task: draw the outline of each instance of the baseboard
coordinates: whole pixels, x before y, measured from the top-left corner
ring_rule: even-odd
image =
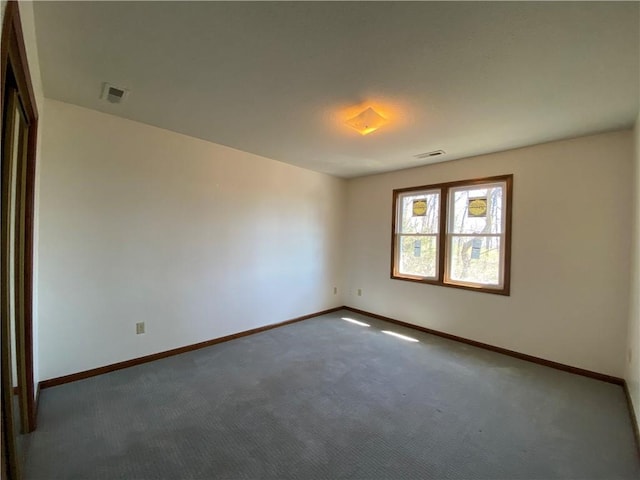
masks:
[[[436,330],[408,323],[388,317],[347,306],[341,306],[276,323],[182,347],[121,362],[77,373],[45,380],[38,383],[36,392],[35,409],[35,417],[37,417],[41,389],[48,388],[149,362],[176,355],[196,350],[239,338],[342,310],[346,310],[399,325],[408,328],[509,356],[556,369],[622,386],[626,396],[639,456],[640,456],[640,432],[638,428],[635,411],[627,384],[624,379],[560,363],[461,337]]]
[[[305,320],[337,311],[344,307],[336,307],[334,308],[310,314],[273,324],[267,325],[233,334],[182,347],[112,364],[76,373],[49,379],[40,382],[38,386],[43,389],[52,387],[88,378],[126,368],[185,353],[254,334]]]
[[[537,357],[484,343],[432,329],[407,323],[402,321],[351,307],[345,306],[343,308],[350,311],[375,318],[392,323],[423,332],[488,350],[545,366],[583,376],[622,386],[626,382],[621,378],[612,376],[568,365]]]
[[[634,432],[636,442],[637,452],[640,457],[640,429],[639,429],[636,415],[635,410],[627,382],[623,380],[623,387],[627,401],[630,415]]]

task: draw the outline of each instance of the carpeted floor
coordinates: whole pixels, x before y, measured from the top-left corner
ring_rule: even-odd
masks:
[[[41,391],[38,430],[29,437],[26,480],[45,479],[430,479],[639,479],[640,466],[624,394],[621,387],[525,362],[347,312],[338,312],[174,357]],[[390,330],[419,339],[417,344],[384,334],[380,330]],[[371,324],[368,328],[340,320],[345,315]]]

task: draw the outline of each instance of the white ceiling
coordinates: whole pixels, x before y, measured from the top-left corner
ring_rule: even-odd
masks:
[[[329,174],[350,177],[426,164],[412,155],[439,149],[447,151],[441,161],[631,126],[639,110],[639,4],[635,2],[494,2],[122,2],[38,2],[35,6],[36,28],[45,96],[124,117]],[[385,107],[393,122],[366,137],[343,125],[346,107],[371,103]],[[113,105],[99,99],[104,81],[132,90],[124,104]]]

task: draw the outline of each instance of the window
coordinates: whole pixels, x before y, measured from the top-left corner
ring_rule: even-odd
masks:
[[[500,294],[509,295],[510,259],[512,175],[393,190],[393,219],[392,278]]]

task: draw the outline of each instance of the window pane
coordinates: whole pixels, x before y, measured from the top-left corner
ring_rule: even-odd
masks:
[[[399,258],[400,262],[399,273],[401,274],[435,278],[437,275],[437,236],[422,237],[414,236],[401,236],[399,240],[400,246]]]
[[[501,237],[491,236],[478,236],[474,237],[452,236],[450,242],[449,260],[449,277],[451,281],[456,281],[499,286],[500,282],[500,266],[502,241]]]
[[[449,218],[450,225],[448,230],[452,233],[497,234],[503,233],[503,211],[504,184],[496,184],[470,187],[455,188],[451,190],[452,205],[448,205],[450,209]]]
[[[440,194],[437,192],[421,192],[400,197],[401,207],[401,222],[399,226],[399,233],[412,233],[431,234],[438,233],[439,227],[439,200]]]

